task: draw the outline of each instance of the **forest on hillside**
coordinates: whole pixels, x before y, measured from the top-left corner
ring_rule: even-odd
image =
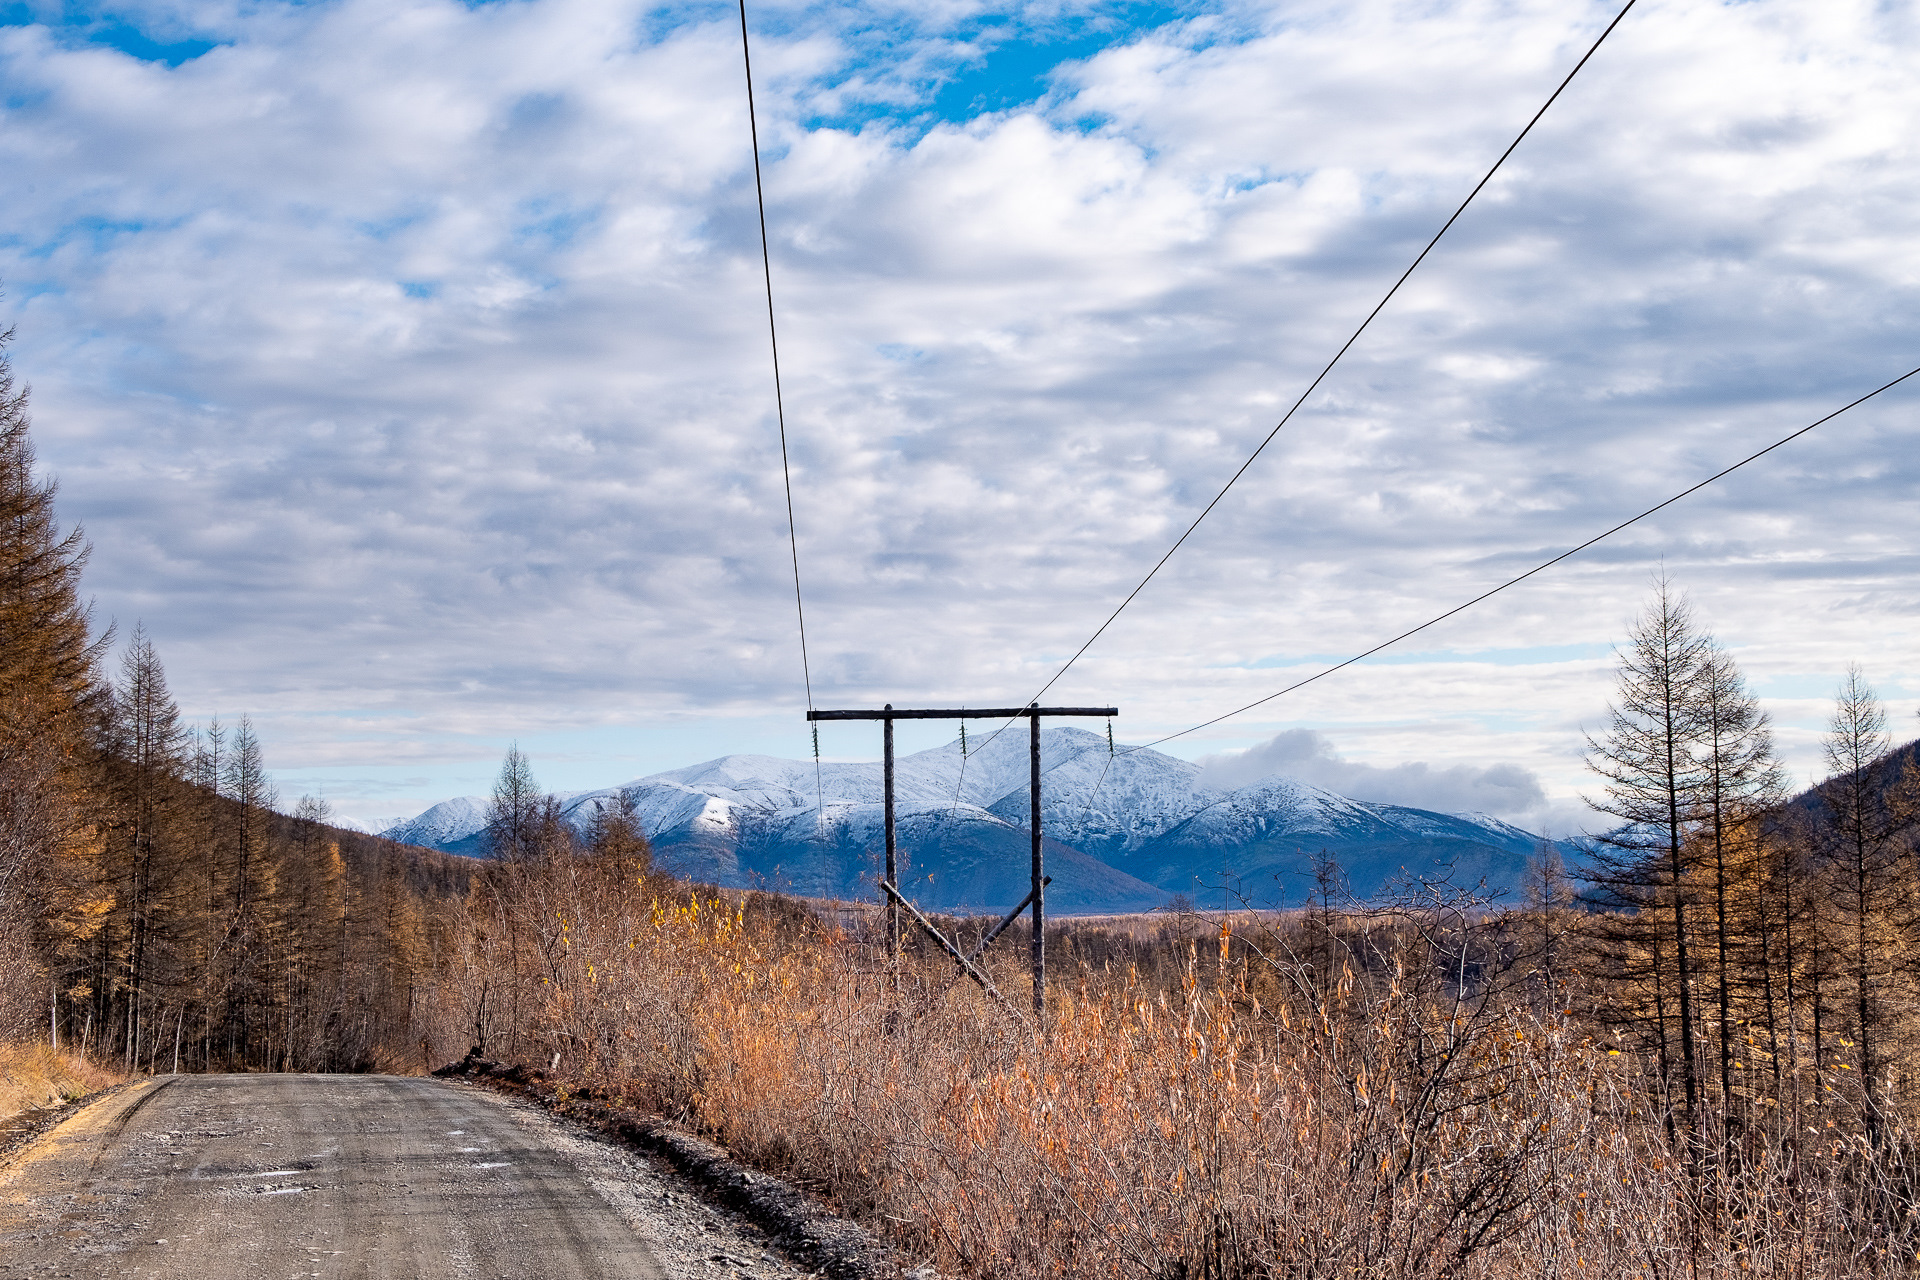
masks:
[[[308,799],[281,813],[252,724],[189,730],[171,696],[155,645],[137,626],[124,640],[97,624],[80,588],[89,548],[81,531],[59,526],[55,485],[37,476],[24,390],[0,350],[0,1041],[35,1037],[132,1070],[274,1069],[365,1070],[406,1044],[449,942],[446,904],[465,900],[470,872],[465,860],[328,827],[324,804]]]
[[[1491,902],[1478,886],[1409,876],[1383,899],[1353,901],[1325,859],[1313,901],[1289,912],[1180,913],[1055,927],[1046,1025],[1015,1000],[1028,944],[1017,924],[979,960],[994,993],[966,980],[924,931],[893,955],[872,915],[765,894],[720,893],[657,873],[631,804],[613,799],[577,829],[512,750],[495,785],[485,861],[416,849],[328,826],[323,803],[276,797],[253,725],[185,725],[151,637],[99,627],[81,593],[87,542],[57,520],[54,485],[36,475],[25,394],[0,360],[0,1037],[49,1043],[126,1071],[503,1069],[609,1105],[661,1113],[814,1190],[951,1275],[1171,1277],[1893,1275],[1920,1265],[1920,767],[1859,670],[1841,685],[1826,738],[1827,781],[1788,796],[1766,717],[1733,660],[1664,581],[1622,645],[1614,699],[1587,747],[1604,834],[1571,867],[1543,848],[1522,902]],[[966,952],[987,922],[942,918],[931,925]]]

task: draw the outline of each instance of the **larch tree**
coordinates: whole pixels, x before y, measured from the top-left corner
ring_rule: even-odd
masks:
[[[543,814],[546,798],[533,776],[529,759],[515,744],[511,744],[494,785],[486,821],[486,843],[494,858],[507,861],[532,857],[538,853],[545,821]]]
[[[1733,658],[1709,642],[1696,690],[1701,731],[1695,751],[1699,762],[1699,787],[1695,817],[1696,838],[1709,849],[1715,952],[1718,1058],[1723,1113],[1730,1124],[1735,1122],[1734,974],[1741,940],[1747,930],[1741,917],[1740,889],[1754,878],[1756,846],[1750,830],[1751,819],[1780,800],[1785,778],[1773,750],[1769,718],[1749,690]]]
[[[157,653],[143,627],[138,625],[121,657],[119,678],[114,687],[106,764],[115,803],[115,880],[122,897],[124,955],[119,965],[126,988],[127,1053],[131,1061],[156,994],[153,978],[158,938],[175,890],[181,861],[167,845],[187,763],[186,735]]]
[[[268,857],[269,813],[277,799],[265,766],[261,744],[248,716],[241,716],[219,775],[222,793],[230,803],[227,820],[231,832],[230,899],[227,906],[225,979],[227,1050],[239,1061],[247,1061],[255,1048],[256,1014],[271,1001],[273,978],[271,952],[275,879]]]
[[[634,792],[630,789],[624,789],[608,800],[596,803],[585,834],[586,851],[594,860],[618,867],[620,871],[637,879],[647,874],[651,867],[651,846],[642,828]]]
[[[1914,919],[1913,893],[1897,838],[1906,819],[1891,800],[1888,771],[1881,767],[1892,747],[1884,708],[1858,666],[1851,666],[1839,689],[1822,748],[1831,777],[1816,790],[1828,818],[1821,851],[1834,875],[1836,905],[1847,930],[1846,974],[1852,993],[1863,1124],[1870,1143],[1878,1145],[1884,1134],[1879,1076],[1888,1064],[1884,1039],[1892,1013],[1890,984],[1905,966],[1898,955]]]
[[[512,743],[493,788],[485,830],[487,847],[499,865],[476,883],[476,891],[485,894],[485,910],[506,953],[513,977],[506,1017],[508,1038],[517,1044],[522,1028],[522,1009],[520,999],[524,903],[521,899],[529,866],[539,860],[543,845],[542,835],[549,829],[547,798],[535,781],[528,756]]]
[[[1551,841],[1541,840],[1526,863],[1522,889],[1524,907],[1532,927],[1526,945],[1535,956],[1536,988],[1543,1008],[1553,1009],[1563,1003],[1558,993],[1561,976],[1561,958],[1567,926],[1565,918],[1577,897],[1560,848]]]
[[[1603,782],[1603,793],[1587,803],[1619,824],[1597,838],[1585,877],[1593,903],[1611,909],[1611,933],[1601,941],[1648,955],[1663,1076],[1677,1068],[1684,1099],[1684,1122],[1690,1149],[1697,1143],[1700,1114],[1693,994],[1697,976],[1688,911],[1696,854],[1688,836],[1705,783],[1700,756],[1708,728],[1702,698],[1712,668],[1712,643],[1696,629],[1688,602],[1663,578],[1656,581],[1656,597],[1634,624],[1619,657],[1616,694],[1601,736],[1588,735],[1587,765]],[[1669,981],[1676,1006],[1677,1046],[1669,1051],[1665,1013]]]
[[[0,332],[0,933],[10,964],[0,990],[0,1004],[16,1004],[25,985],[37,988],[39,1008],[48,1004],[33,957],[47,941],[64,966],[80,973],[112,907],[99,862],[102,849],[94,812],[95,750],[106,695],[97,667],[112,635],[92,636],[90,610],[80,597],[80,576],[90,550],[79,527],[62,532],[53,509],[57,485],[36,475],[26,387],[16,384],[4,348],[13,332]]]

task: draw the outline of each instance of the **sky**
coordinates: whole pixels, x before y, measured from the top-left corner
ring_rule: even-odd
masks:
[[[817,707],[1017,705],[1050,679],[1225,483],[1616,12],[1585,0],[1257,3],[752,3],[749,13],[809,664],[800,659],[736,8],[587,0],[76,3],[0,1],[0,315],[65,517],[85,525],[97,618],[150,633],[189,718],[254,721],[284,801],[323,794],[341,814],[394,817],[488,787],[510,742],[553,789],[601,787],[732,751],[808,756],[807,673]],[[1906,5],[1642,0],[1417,273],[1199,530],[1046,698],[1118,706],[1122,743],[1175,734],[1368,648],[1609,527],[1920,364],[1919,23]],[[1488,812],[1557,836],[1591,825],[1583,736],[1604,718],[1617,645],[1664,572],[1753,682],[1796,782],[1819,776],[1822,722],[1848,662],[1860,663],[1903,741],[1920,734],[1914,380],[1528,583],[1332,678],[1160,747],[1232,776],[1270,767],[1365,798]],[[825,727],[828,757],[877,756],[873,725]],[[951,726],[902,726],[901,750],[935,745]]]

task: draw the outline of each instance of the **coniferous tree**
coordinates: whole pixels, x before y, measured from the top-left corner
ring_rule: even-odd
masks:
[[[505,951],[512,976],[507,1006],[504,1011],[508,1041],[518,1044],[523,1028],[523,1010],[520,997],[525,930],[525,894],[528,868],[539,860],[546,799],[534,778],[529,759],[515,744],[510,746],[493,790],[485,827],[487,847],[499,865],[480,882],[484,911],[490,919],[493,936]]]
[[[638,812],[635,793],[630,789],[623,789],[608,801],[597,802],[585,833],[586,852],[599,863],[617,865],[621,873],[637,879],[646,875],[651,869],[651,846],[644,833]]]
[[[125,988],[126,1053],[133,1062],[159,999],[160,948],[168,942],[168,914],[174,906],[183,859],[172,845],[177,838],[175,819],[186,762],[184,730],[157,654],[143,627],[137,626],[120,660],[120,675],[113,692],[105,765],[115,814],[113,876],[119,899],[119,944],[124,950],[116,966]]]
[[[1702,730],[1696,751],[1700,764],[1700,789],[1695,816],[1696,838],[1710,849],[1710,864],[1706,869],[1712,892],[1718,1059],[1722,1109],[1730,1124],[1735,1120],[1735,983],[1738,952],[1749,925],[1740,916],[1740,887],[1753,879],[1756,850],[1750,822],[1763,809],[1779,802],[1784,776],[1773,752],[1769,718],[1749,690],[1733,658],[1710,643],[1696,689]]]
[[[1822,751],[1832,776],[1816,792],[1828,816],[1820,850],[1833,875],[1835,905],[1847,931],[1845,968],[1852,997],[1851,1019],[1855,1035],[1863,1124],[1870,1142],[1877,1145],[1884,1134],[1880,1076],[1887,1066],[1887,1037],[1897,999],[1892,982],[1904,966],[1897,957],[1914,920],[1913,892],[1897,837],[1906,821],[1892,800],[1882,764],[1892,747],[1884,709],[1859,668],[1851,666],[1840,688]]]
[[[60,984],[85,983],[112,905],[100,863],[102,850],[94,807],[94,747],[102,717],[104,692],[97,665],[111,635],[91,636],[90,611],[79,595],[79,579],[90,550],[79,527],[61,532],[54,512],[55,483],[36,477],[26,388],[16,384],[4,348],[13,332],[0,332],[0,934],[0,950],[19,961],[50,950]],[[0,1005],[17,1004],[27,987],[44,995],[35,962],[7,970]]]
[[[545,798],[533,776],[529,759],[515,744],[510,746],[493,789],[486,825],[487,846],[494,857],[504,861],[533,857],[539,848]]]
[[[228,800],[227,821],[231,858],[226,913],[224,982],[226,1051],[239,1063],[249,1062],[256,1050],[270,1052],[271,1024],[263,1025],[273,986],[274,874],[268,858],[269,814],[276,797],[265,767],[261,745],[248,716],[242,715],[220,773],[221,793]],[[265,1031],[267,1040],[256,1046],[256,1036]]]
[[[1590,899],[1616,912],[1603,919],[1601,943],[1620,955],[1624,977],[1642,963],[1653,985],[1655,1030],[1664,1075],[1677,1068],[1684,1100],[1684,1121],[1690,1145],[1697,1137],[1700,1117],[1693,992],[1697,978],[1689,911],[1698,856],[1688,830],[1704,790],[1700,751],[1707,727],[1702,695],[1712,666],[1711,642],[1696,629],[1687,603],[1664,578],[1659,580],[1653,602],[1634,624],[1619,658],[1617,693],[1602,737],[1589,736],[1587,766],[1603,780],[1604,794],[1587,802],[1620,824],[1598,838],[1587,872]],[[1667,1030],[1669,1001],[1677,1024],[1677,1044],[1670,1046]]]
[[[1560,850],[1553,842],[1542,840],[1529,860],[1524,871],[1523,894],[1530,935],[1524,941],[1534,958],[1535,987],[1541,1007],[1551,1009],[1561,1004],[1558,991],[1562,975],[1567,924],[1565,918],[1575,899],[1573,883]]]

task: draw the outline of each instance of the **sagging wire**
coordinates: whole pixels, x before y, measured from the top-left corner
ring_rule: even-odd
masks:
[[[1109,757],[1094,787],[1090,790],[1078,825],[1083,827],[1091,813],[1095,799],[1099,793],[1117,755],[1112,732],[1112,722],[1110,718],[1106,722],[1107,743],[1109,750]]]
[[[1034,702],[1045,695],[1078,661],[1132,603],[1222,501],[1338,365],[1467,210],[1605,42],[1633,8],[1638,0],[1628,0],[1608,25],[1423,248],[1270,431],[1173,544],[1085,642],[1033,697]]]
[[[797,533],[779,357],[775,302],[771,275],[770,252],[753,81],[746,0],[739,0],[738,8],[759,229],[776,409],[799,637],[806,700],[809,714],[814,708],[797,542]],[[816,835],[824,826],[824,791],[816,722],[814,732],[816,775]]]
[[[1187,728],[1133,748],[1129,752],[1147,749],[1211,726],[1282,697],[1336,673],[1474,607],[1487,600],[1542,573],[1777,450],[1847,412],[1920,375],[1920,367],[1915,367],[1666,499],[1446,611],[1327,668],[1271,694]]]
[[[1354,665],[1479,604],[1546,571],[1760,459],[1847,412],[1920,375],[1920,367],[1915,367],[1814,421],[1795,430],[1666,499],[1454,607],[1365,650],[1260,699],[1190,727],[1143,744],[1131,746],[1125,754],[1134,754],[1208,727],[1278,699]],[[1088,811],[1105,778],[1105,772],[1088,799]]]

